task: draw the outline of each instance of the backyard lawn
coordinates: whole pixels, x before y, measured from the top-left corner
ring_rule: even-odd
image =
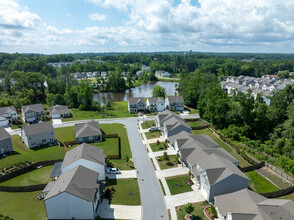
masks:
[[[165,144],[168,148],[168,144],[165,142],[160,142],[160,143],[158,146],[157,143],[150,144],[150,146],[153,152],[165,150],[164,146]]]
[[[207,128],[206,129],[196,130],[192,130],[192,134],[198,135],[196,134],[202,134],[207,135],[213,139],[219,146],[220,147],[224,148],[224,149],[239,161],[239,166],[242,167],[250,166],[250,164],[249,164],[244,160],[234,151],[226,144],[223,142],[218,138]]]
[[[178,163],[176,161],[178,157],[177,155],[168,155],[169,159],[169,161],[165,161],[163,158],[163,156],[156,157],[156,158],[161,170],[166,169],[178,167]]]
[[[274,171],[270,171],[269,168],[264,167],[260,169],[258,169],[259,174],[260,172],[261,174],[269,179],[281,189],[287,188],[291,186],[290,185],[283,181],[276,175],[275,176]]]
[[[147,129],[148,128],[156,126],[155,125],[155,121],[154,120],[150,120],[148,121],[144,121],[141,125],[143,129]]]
[[[192,122],[187,122],[187,124],[191,127],[200,127],[204,125],[204,123],[200,120]]]
[[[190,179],[190,175],[179,175],[181,176],[168,177],[167,176],[166,181],[168,185],[170,191],[172,196],[173,195],[188,192],[194,190],[191,187],[186,184],[185,180]]]
[[[152,131],[150,132],[146,132],[145,134],[147,139],[151,139],[158,138],[161,136],[161,132],[159,131]]]
[[[269,181],[261,175],[255,171],[250,171],[245,174],[250,178],[249,185],[249,187],[254,191],[258,193],[262,193],[271,192],[279,190],[279,188],[274,185]]]
[[[55,135],[57,140],[62,143],[69,141],[73,141],[75,140],[75,136],[74,134],[75,130],[75,126],[71,126],[69,127],[55,128]]]
[[[112,200],[111,199],[111,204],[124,205],[139,205],[141,204],[139,188],[138,183],[136,179],[108,179],[106,185],[106,187],[114,187],[115,191]]]
[[[4,182],[0,183],[0,185],[9,186],[25,186],[30,185],[45,184],[51,181],[50,176],[51,172],[53,168],[53,164],[52,166],[45,166],[39,169],[36,169],[32,171],[26,173],[11,179]]]
[[[96,111],[83,111],[76,109],[70,109],[70,111],[72,115],[72,117],[62,119],[63,122],[67,121],[80,120],[84,120],[92,118],[92,119],[111,118],[130,117],[134,117],[138,116],[136,114],[132,114],[128,112],[128,102],[126,101],[122,101],[120,102],[115,102],[111,103],[112,107],[111,109],[104,109],[104,110],[100,112]]]
[[[194,209],[194,210],[191,214],[193,215],[193,219],[198,220],[205,220],[207,219],[203,212],[204,208],[208,206],[209,204],[206,202],[197,202],[199,203],[193,203]],[[182,206],[176,207],[177,216],[178,217],[176,218],[180,220],[185,219],[185,215],[187,214],[184,209],[186,205],[184,205]]]
[[[37,191],[33,192],[16,193],[4,192],[0,192],[0,213],[4,215],[6,215],[12,218],[14,218],[14,220],[36,220],[34,219],[42,220],[46,220],[46,213],[45,209],[44,202],[43,200],[39,200],[35,197],[41,193],[41,191]]]
[[[11,155],[5,158],[1,159],[0,160],[0,169],[9,166],[16,164],[20,162],[29,161],[36,161],[34,162],[50,160],[63,159],[65,154],[65,151],[63,147],[55,146],[47,146],[36,148],[30,149],[24,144],[23,144],[19,135],[13,135],[12,138],[13,147],[15,152]]]

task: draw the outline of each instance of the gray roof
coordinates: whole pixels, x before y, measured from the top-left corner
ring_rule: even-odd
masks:
[[[56,111],[60,114],[68,114],[70,113],[68,107],[69,106],[58,105],[54,106],[50,108],[49,107],[50,117],[54,110],[55,111]]]
[[[0,141],[10,138],[11,138],[10,134],[2,127],[0,125]]]
[[[218,144],[207,135],[203,135],[202,134],[198,135],[191,135],[189,136],[193,139],[192,143],[191,141],[186,142],[181,148],[181,149],[190,148],[199,148],[197,147],[206,148],[217,148],[218,146]]]
[[[258,220],[270,220],[283,219],[287,220],[290,219],[294,219],[294,205],[293,201],[289,200],[281,199],[268,199],[248,189],[244,189],[235,192],[217,196],[215,196],[215,204],[219,211],[222,216],[226,216],[230,212],[233,220],[238,220],[242,219],[247,220],[247,219]]]
[[[58,177],[60,176],[62,172],[61,171],[62,162],[56,162],[54,165],[54,166],[50,175],[50,178]]]
[[[42,105],[43,104],[34,104],[32,105],[22,106],[22,111],[23,109],[24,113],[28,111],[29,110],[31,110],[35,112],[39,112],[44,111],[44,109]]]
[[[146,99],[150,102],[148,103],[151,103],[164,102],[164,98],[162,97],[151,97],[149,98]]]
[[[263,94],[265,97],[272,97],[273,96],[273,92],[269,91],[264,91]]]
[[[47,193],[52,189],[56,182],[57,181],[53,181],[49,182],[43,190],[42,193]]]
[[[191,134],[185,131],[182,131],[178,133],[169,137],[169,141],[173,146],[177,140],[177,142],[180,150],[181,146],[189,140],[192,140],[193,139]]]
[[[139,97],[141,98],[128,98],[129,104],[131,105],[138,104],[140,101],[144,103],[145,105],[145,101],[143,97]]]
[[[166,98],[168,99],[169,103],[184,103],[184,100],[182,96],[167,96]]]
[[[173,116],[183,120],[179,115],[169,110],[164,110],[164,111],[159,113],[157,116],[160,121],[165,120],[171,117],[173,117]]]
[[[50,121],[45,122],[41,121],[41,122],[35,124],[31,124],[23,127],[22,128],[24,131],[26,135],[26,136],[30,136],[47,132],[54,131],[54,127],[52,125]]]
[[[171,118],[165,121],[164,124],[166,127],[168,131],[175,129],[180,126],[183,126],[189,128],[191,131],[191,127],[186,124],[183,120],[176,117],[171,117]]]
[[[260,94],[258,93],[263,93],[265,91],[261,89],[255,89],[251,91],[253,92],[251,93]]]
[[[0,108],[0,115],[2,115],[11,111],[15,111],[16,112],[15,108],[13,107],[15,106],[6,106],[8,107],[4,107]]]
[[[88,121],[89,122],[83,123],[75,124],[75,137],[78,138],[94,136],[102,135],[102,133],[99,126],[99,123],[92,120]]]
[[[82,144],[67,152],[66,152],[61,168],[62,169],[73,163],[81,158],[96,163],[100,164],[105,165],[106,156],[103,153],[103,149],[100,148],[86,143],[84,143]]]
[[[45,198],[44,200],[46,200],[56,196],[61,193],[66,192],[73,195],[85,200],[90,201],[94,201],[96,192],[99,187],[99,183],[98,185],[97,181],[99,174],[99,173],[82,166],[77,166],[61,174],[61,175],[56,182]]]

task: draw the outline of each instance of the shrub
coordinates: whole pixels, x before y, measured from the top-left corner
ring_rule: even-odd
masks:
[[[186,205],[185,208],[185,212],[188,212],[186,213],[191,214],[194,210],[195,208],[192,203],[188,203],[187,207]]]
[[[217,212],[213,204],[211,206],[211,213],[214,218],[217,218]]]
[[[160,145],[160,140],[159,142],[158,138],[156,144],[159,145]]]
[[[163,158],[165,161],[169,161],[170,158],[169,157],[166,151],[165,153],[164,151]]]

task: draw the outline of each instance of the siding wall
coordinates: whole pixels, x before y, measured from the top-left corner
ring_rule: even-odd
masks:
[[[2,151],[1,149],[5,150],[4,151],[4,153],[13,151],[13,147],[11,137],[6,139],[1,141],[0,144],[0,154]]]

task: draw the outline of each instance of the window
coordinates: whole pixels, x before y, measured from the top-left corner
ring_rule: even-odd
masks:
[[[42,139],[43,144],[45,141],[46,143],[46,139]]]

